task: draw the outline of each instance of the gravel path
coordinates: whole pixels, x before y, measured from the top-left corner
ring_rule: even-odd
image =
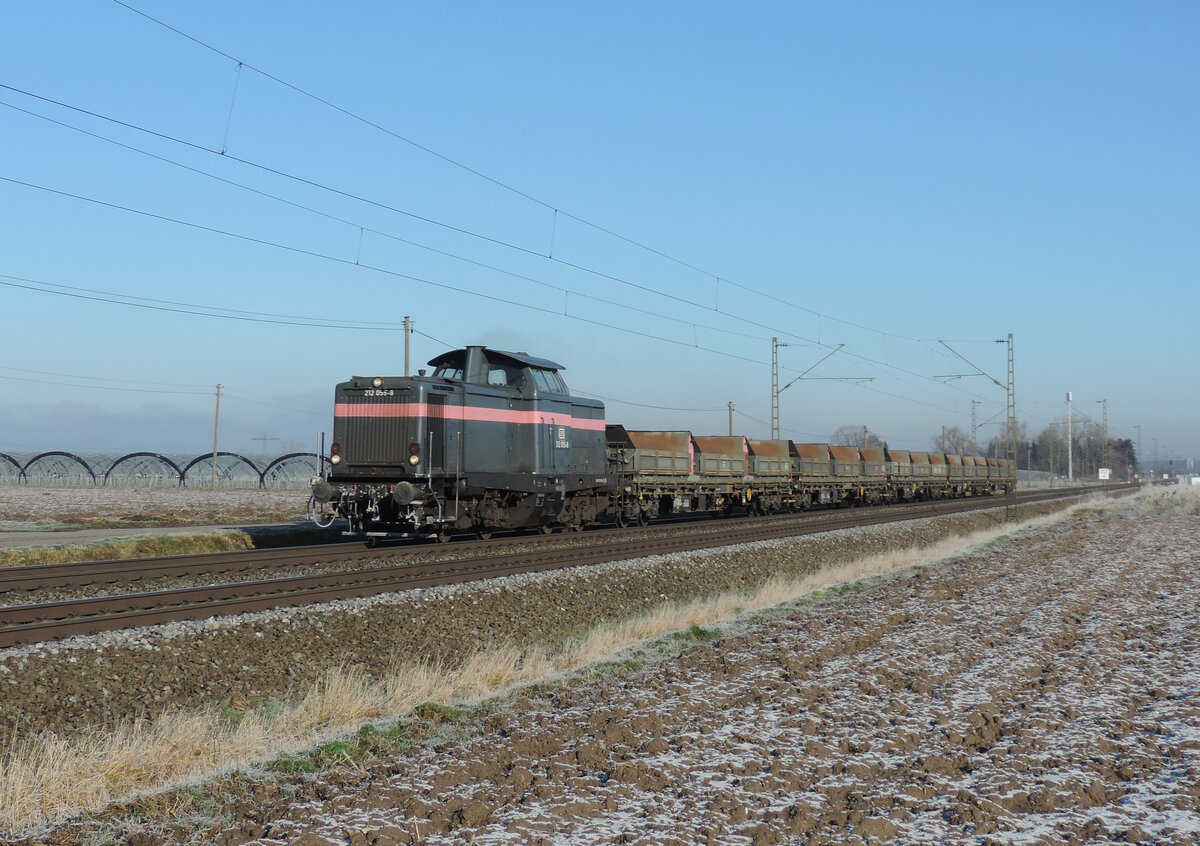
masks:
[[[313,779],[292,795],[260,788],[229,800],[239,822],[217,837],[223,843],[365,844],[790,843],[1194,843],[1200,840],[1200,576],[1195,565],[1200,523],[1194,515],[1132,520],[1086,515],[964,559],[918,569],[711,643],[635,673],[561,688],[545,700],[518,699],[512,710],[491,718],[483,734]]]

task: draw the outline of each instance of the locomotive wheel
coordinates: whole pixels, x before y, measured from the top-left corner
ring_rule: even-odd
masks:
[[[443,525],[438,528],[435,534],[435,538],[437,542],[443,544],[449,542],[451,538],[451,532],[448,526]]]
[[[475,534],[478,539],[483,540],[490,540],[493,535],[493,528],[489,526],[481,526],[475,528]]]
[[[551,535],[554,531],[554,526],[551,524],[542,524],[539,528],[542,534],[547,535]]]

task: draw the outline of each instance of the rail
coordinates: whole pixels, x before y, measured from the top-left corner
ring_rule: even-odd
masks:
[[[1004,507],[1009,497],[936,501],[879,508],[820,511],[764,518],[694,522],[695,530],[671,535],[655,535],[656,526],[632,529],[589,543],[586,535],[561,535],[550,538],[519,537],[500,542],[462,544],[463,550],[484,551],[476,557],[457,556],[437,561],[419,560],[355,570],[231,582],[219,584],[0,606],[0,649],[113,630],[373,596],[393,592],[642,557],[817,533],[845,528]],[[83,584],[185,572],[222,574],[325,558],[385,559],[398,555],[414,557],[422,547],[405,547],[371,550],[341,544],[288,550],[267,550],[247,555],[210,554],[163,559],[34,566],[0,574],[0,594]],[[1025,492],[1016,499],[1029,502],[1078,496],[1092,491]],[[504,552],[509,545],[522,544],[520,551]]]

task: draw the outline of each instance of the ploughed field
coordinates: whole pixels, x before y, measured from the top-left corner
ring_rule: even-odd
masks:
[[[237,797],[230,807],[240,820],[223,834],[228,842],[385,843],[1010,843],[1197,842],[1200,838],[1200,600],[1200,520],[1194,514],[1146,517],[1086,514],[959,559],[909,571],[688,650],[664,663],[515,701],[512,710],[490,718],[480,734],[305,782],[294,796],[262,790]]]
[[[671,657],[630,671],[588,675],[525,690],[443,739],[302,776],[249,775],[224,781],[206,797],[209,823],[201,829],[176,826],[165,805],[131,819],[114,814],[117,841],[334,844],[819,843],[1192,843],[1200,841],[1200,650],[1200,499],[1158,490],[1090,508],[954,559],[907,568],[740,625]],[[40,832],[37,838],[61,842],[97,828],[90,823]],[[784,544],[745,554],[785,557]],[[477,601],[459,589],[459,603]]]

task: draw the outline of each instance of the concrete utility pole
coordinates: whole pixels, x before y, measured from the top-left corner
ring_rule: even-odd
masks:
[[[211,483],[214,490],[216,488],[217,472],[218,441],[220,400],[222,387],[219,383],[216,387],[216,405],[214,423],[214,438],[212,458],[212,466]]]
[[[732,438],[733,432],[733,417],[734,405],[732,401],[728,401],[728,433]]]
[[[1066,393],[1067,413],[1067,422],[1068,460],[1068,482],[1073,481],[1073,455],[1072,432],[1071,404],[1073,397],[1073,393],[1069,391]]]
[[[1138,424],[1133,427],[1137,429],[1137,451],[1136,460],[1139,467],[1139,472],[1141,469],[1141,465],[1144,459],[1142,448],[1141,424]]]
[[[1109,469],[1109,454],[1108,437],[1107,414],[1107,399],[1101,399],[1096,402],[1102,404],[1102,466]]]
[[[412,329],[412,322],[409,316],[404,316],[404,375],[407,379],[410,375],[410,336]]]

